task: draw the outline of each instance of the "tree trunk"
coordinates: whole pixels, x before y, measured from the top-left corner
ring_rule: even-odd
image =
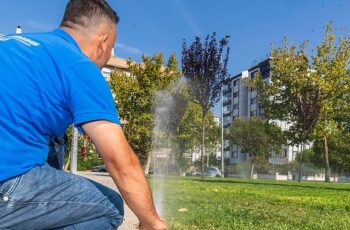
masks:
[[[328,146],[327,137],[325,136],[323,141],[324,147],[324,152],[325,168],[325,182],[330,182],[330,172],[329,157]]]
[[[250,179],[254,179],[253,176],[254,176],[254,172],[255,164],[253,160],[251,167],[251,170]]]
[[[178,169],[181,175],[182,172],[182,165],[183,151],[181,147],[179,149],[178,167]]]
[[[150,152],[147,157],[147,161],[146,162],[144,171],[145,175],[148,175],[149,173],[149,171],[151,163],[152,156],[152,152]]]
[[[207,155],[207,159],[206,166],[209,167],[209,153],[205,154]]]
[[[205,164],[204,160],[205,152],[205,115],[206,115],[204,111],[202,111],[202,131],[201,148],[201,167],[202,179],[203,181],[205,177],[204,173],[205,169],[204,171]]]
[[[302,171],[303,155],[304,147],[304,143],[302,143],[301,146],[300,156],[299,163],[299,171],[298,178],[298,182],[301,182],[302,176]]]

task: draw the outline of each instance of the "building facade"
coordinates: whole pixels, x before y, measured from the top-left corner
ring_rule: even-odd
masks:
[[[236,118],[244,118],[248,119],[252,117],[260,117],[264,115],[264,110],[258,100],[258,93],[256,89],[252,89],[245,84],[244,79],[253,79],[259,72],[263,80],[267,83],[269,83],[271,76],[271,70],[270,59],[268,58],[254,65],[247,70],[227,80],[224,85],[223,90],[223,122],[224,129],[228,129]],[[249,159],[249,154],[242,152],[240,147],[231,143],[229,139],[224,139],[224,155],[226,163],[233,164],[241,163]],[[270,164],[285,164],[294,161],[300,149],[300,146],[291,146],[286,144],[282,146],[282,155],[274,155],[273,153],[269,159]],[[287,130],[289,126],[288,121],[274,120],[270,120],[282,128],[282,130]],[[304,146],[305,150],[310,146]]]
[[[111,57],[109,60],[106,65],[101,70],[102,73],[106,80],[109,81],[110,79],[110,75],[112,72],[113,71],[126,74],[129,75],[130,73],[127,63],[128,61],[125,59],[114,56],[114,52],[113,51]]]

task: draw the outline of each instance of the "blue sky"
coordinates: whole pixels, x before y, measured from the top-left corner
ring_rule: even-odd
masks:
[[[189,44],[195,36],[205,37],[208,33],[217,32],[218,36],[231,35],[230,44],[231,51],[229,63],[229,70],[230,74],[236,74],[250,67],[253,61],[264,58],[269,52],[272,43],[280,44],[284,36],[288,36],[289,40],[298,43],[309,39],[310,47],[314,47],[323,38],[324,25],[331,20],[335,26],[343,29],[345,36],[350,34],[350,1],[344,0],[199,0],[109,0],[110,4],[117,11],[121,18],[118,28],[118,35],[115,47],[117,56],[125,58],[130,57],[134,60],[139,61],[142,53],[149,55],[161,52],[167,57],[174,52],[181,60],[181,42],[185,38]],[[0,17],[0,33],[14,33],[16,25],[21,25],[24,32],[48,31],[56,28],[62,17],[67,0],[1,0]]]

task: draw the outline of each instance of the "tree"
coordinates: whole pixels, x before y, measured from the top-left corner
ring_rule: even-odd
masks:
[[[330,137],[328,141],[328,146],[329,150],[332,154],[329,156],[329,160],[332,171],[340,176],[344,175],[344,174],[348,175],[350,172],[350,141],[349,143],[350,134],[348,131],[340,130],[336,130]],[[313,147],[314,155],[311,161],[318,166],[323,167],[324,158],[322,153],[324,152],[324,145],[322,141],[315,141]]]
[[[211,158],[216,159],[216,154],[219,147],[220,140],[221,134],[221,127],[214,120],[214,116],[212,112],[209,112],[207,116],[205,124],[206,128],[206,132],[205,147],[207,154],[207,167],[210,167],[212,161]]]
[[[321,96],[320,105],[321,103],[321,112],[314,132],[316,140],[322,140],[324,146],[325,174],[325,181],[330,182],[330,173],[329,157],[328,140],[329,138],[337,128],[343,128],[343,124],[349,120],[341,120],[339,124],[339,118],[349,118],[349,104],[350,100],[349,95],[350,72],[349,68],[350,60],[350,45],[348,37],[343,38],[339,38],[338,44],[335,43],[335,37],[332,25],[327,25],[325,35],[324,41],[317,46],[317,54],[312,57],[313,62],[311,67],[315,70],[312,75],[315,79],[315,83],[319,89]]]
[[[305,42],[299,47],[293,44],[290,45],[286,38],[283,43],[283,47],[272,49],[270,63],[271,61],[271,80],[265,83],[261,76],[259,76],[249,82],[250,85],[257,88],[259,92],[259,100],[263,107],[268,118],[275,119],[286,120],[290,122],[290,126],[288,132],[291,144],[303,144],[309,140],[322,140],[324,147],[324,154],[326,173],[326,181],[329,181],[330,173],[328,146],[327,141],[332,132],[343,124],[349,113],[349,94],[350,72],[348,68],[350,59],[350,51],[349,40],[347,37],[339,39],[339,43],[335,44],[335,36],[332,28],[329,24],[326,28],[324,40],[317,46],[316,53],[310,56],[306,52],[307,43]],[[299,181],[301,173],[301,164],[299,170]]]
[[[196,37],[194,42],[188,48],[185,40],[183,41],[182,50],[182,70],[188,84],[189,94],[193,101],[201,106],[201,116],[202,114],[201,123],[202,124],[201,131],[201,161],[202,181],[204,178],[204,166],[205,144],[205,120],[206,116],[217,100],[218,102],[220,90],[224,81],[228,75],[227,70],[227,64],[229,52],[229,47],[226,48],[226,55],[224,55],[224,49],[228,44],[228,36],[225,37],[218,42],[217,42],[215,32],[210,36],[208,35],[202,44],[200,37]]]
[[[254,168],[255,164],[260,158],[267,159],[269,155],[273,152],[278,153],[285,142],[282,131],[280,127],[273,123],[269,123],[259,118],[253,118],[246,120],[238,118],[234,120],[229,129],[228,135],[231,140],[233,144],[239,145],[241,147],[242,151],[249,154],[249,158],[251,165],[251,178],[253,178]]]
[[[299,49],[294,45],[289,46],[287,39],[284,39],[284,47],[280,48],[272,49],[270,61],[272,76],[270,82],[265,82],[260,74],[259,74],[248,83],[259,90],[259,101],[263,107],[267,118],[272,119],[287,120],[291,125],[286,132],[291,145],[297,145],[301,144],[301,158],[299,162],[299,182],[301,178],[302,156],[304,143],[311,139],[311,136],[315,127],[320,113],[319,90],[313,82],[309,67],[309,61],[305,51],[306,43],[302,44]]]
[[[163,59],[163,54],[157,54],[151,57],[142,56],[143,63],[135,63],[130,60],[128,64],[130,75],[121,73],[113,72],[109,83],[116,100],[120,117],[124,124],[123,129],[129,142],[143,164],[145,165],[147,161],[150,161],[150,153],[152,145],[152,138],[154,123],[154,118],[153,114],[154,106],[154,96],[156,91],[169,89],[173,82],[180,78],[181,74],[177,66],[177,61],[175,55],[171,55],[166,65]]]
[[[179,154],[178,158],[179,160],[183,159],[184,153],[192,152],[200,148],[201,138],[201,126],[202,128],[201,119],[201,107],[197,104],[192,102],[188,102],[184,115],[180,121],[179,125],[178,125],[176,134],[174,137],[174,141],[177,145]],[[207,128],[206,134],[206,139],[205,144],[210,153],[216,152],[217,147],[219,142],[220,131],[220,127],[215,123],[213,114],[210,111],[206,117],[205,124]],[[210,154],[207,154],[207,157],[210,157]]]

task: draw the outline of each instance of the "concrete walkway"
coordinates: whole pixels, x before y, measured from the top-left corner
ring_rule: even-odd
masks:
[[[79,171],[78,174],[102,184],[114,190],[118,191],[111,177],[110,177],[108,173],[102,173],[86,171]],[[130,210],[128,206],[124,203],[125,210],[124,221],[122,225],[117,229],[120,230],[137,230],[139,221],[138,220],[134,213]]]

